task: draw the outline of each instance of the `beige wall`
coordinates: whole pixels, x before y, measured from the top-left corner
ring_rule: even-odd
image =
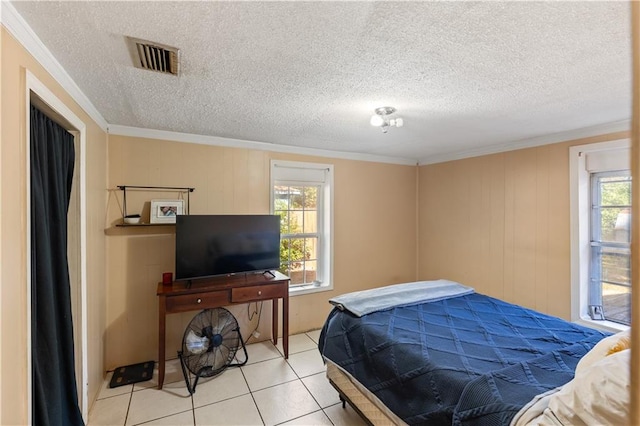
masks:
[[[419,279],[447,278],[475,287],[478,292],[567,319],[571,317],[569,179],[569,146],[625,138],[629,133],[619,133],[603,136],[419,167]]]
[[[191,195],[190,214],[269,214],[269,193],[270,159],[278,159],[329,163],[334,165],[335,194],[334,203],[334,291],[298,296],[290,298],[290,334],[321,327],[330,309],[327,299],[338,294],[387,284],[414,280],[416,272],[416,167],[272,153],[261,151],[115,136],[110,135],[108,144],[109,188],[115,188],[119,185],[182,186],[197,188]],[[111,369],[118,366],[157,358],[157,335],[158,305],[155,289],[163,271],[174,271],[174,230],[170,228],[117,228],[113,226],[121,217],[122,191],[110,191],[108,207],[107,251],[108,255],[106,368]],[[197,312],[169,315],[167,323],[167,357],[176,357],[186,325]],[[130,197],[128,191],[127,202],[128,213],[148,213],[148,201],[153,198],[175,198],[175,193],[154,194],[142,193]],[[230,308],[238,320],[243,334],[246,338],[256,325],[257,317],[250,323],[247,317],[247,304]],[[265,302],[259,330],[264,338],[270,336],[270,304]]]
[[[17,41],[2,28],[1,33],[1,100],[0,121],[1,125],[0,166],[1,201],[2,209],[0,215],[0,304],[0,339],[2,350],[0,364],[1,385],[0,404],[0,425],[26,424],[27,414],[27,331],[26,234],[26,155],[25,124],[26,96],[25,69],[29,71],[41,81],[87,125],[87,153],[88,272],[89,396],[90,402],[95,398],[103,379],[103,339],[105,315],[104,301],[105,287],[105,244],[104,229],[106,173],[106,135]]]

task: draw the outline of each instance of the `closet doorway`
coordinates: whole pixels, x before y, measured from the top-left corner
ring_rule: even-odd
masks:
[[[31,245],[32,231],[31,181],[32,175],[31,162],[32,158],[31,145],[31,105],[35,107],[47,117],[73,135],[73,146],[75,153],[72,182],[67,217],[67,254],[74,348],[74,366],[79,410],[85,423],[88,421],[88,386],[87,313],[86,202],[86,125],[46,87],[27,70],[26,100],[27,182],[26,188],[27,210],[27,251],[28,255],[27,268],[28,355],[29,423],[33,424],[34,396],[33,368],[34,364],[32,324],[34,295],[32,291],[32,257],[33,249]]]

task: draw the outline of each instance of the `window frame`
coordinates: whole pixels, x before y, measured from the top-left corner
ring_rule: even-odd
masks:
[[[301,182],[285,180],[274,180],[272,191],[273,193],[276,186],[299,187],[316,187],[318,190],[316,201],[317,222],[316,225],[317,231],[313,233],[307,232],[289,233],[285,234],[288,239],[298,239],[317,238],[316,253],[316,280],[319,282],[324,282],[324,272],[323,267],[324,259],[320,259],[323,252],[323,248],[324,238],[322,237],[324,226],[323,214],[324,198],[324,194],[323,185],[311,182]],[[290,284],[291,288],[299,287],[303,287],[312,283],[305,283],[301,284]],[[276,198],[274,193],[273,214],[280,210],[275,210],[275,204]],[[293,211],[290,207],[287,211],[291,212]],[[303,210],[303,223],[304,221],[304,208]],[[281,235],[281,240],[285,236]]]
[[[604,241],[602,236],[603,232],[602,227],[602,212],[603,208],[615,207],[613,208],[623,207],[630,210],[632,205],[616,206],[604,206],[602,203],[602,194],[600,190],[601,182],[601,178],[614,177],[623,177],[630,178],[631,174],[630,170],[626,169],[620,170],[611,170],[594,172],[590,173],[591,198],[590,207],[590,242],[591,250],[589,276],[590,283],[589,294],[589,315],[592,320],[597,321],[605,320],[624,325],[628,325],[606,318],[606,313],[604,309],[604,298],[602,288],[604,279],[603,262],[603,254],[609,249],[625,249],[629,251],[628,257],[630,263],[631,257],[630,251],[631,247],[631,242],[624,242]],[[613,285],[625,286],[631,288],[630,282],[628,286],[622,283],[618,283],[608,282]],[[594,316],[599,318],[594,319]]]
[[[591,154],[601,153],[606,154],[625,150],[629,159],[628,167],[623,170],[630,170],[630,151],[631,143],[628,138],[611,141],[570,147],[570,162],[569,166],[570,178],[570,224],[571,280],[571,320],[587,326],[615,332],[628,329],[628,326],[608,320],[592,320],[589,314],[589,298],[591,257],[592,253],[591,246],[591,178],[592,172],[587,167],[587,157]],[[619,167],[603,165],[599,171],[609,171],[622,170]]]
[[[318,222],[317,273],[316,278],[319,283],[290,285],[288,294],[292,296],[333,290],[333,183],[333,165],[327,164],[277,160],[271,160],[270,175],[270,213],[275,215],[275,186],[319,186],[317,202]],[[319,179],[320,171],[324,177]]]

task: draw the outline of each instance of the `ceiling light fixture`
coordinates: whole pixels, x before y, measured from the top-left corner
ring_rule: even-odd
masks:
[[[375,115],[371,116],[370,123],[371,125],[377,127],[381,127],[383,133],[387,133],[389,127],[402,127],[404,123],[403,124],[403,119],[399,117],[393,118],[387,117],[397,111],[394,107],[387,106],[385,107],[380,107],[375,109]]]

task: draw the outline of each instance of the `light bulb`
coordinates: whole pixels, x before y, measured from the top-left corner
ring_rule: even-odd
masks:
[[[375,114],[377,115],[373,115],[370,120],[370,124],[373,126],[379,127],[384,125],[385,123],[385,121],[383,117],[379,115]]]
[[[396,118],[395,121],[395,126],[398,127],[402,127],[403,125],[403,119],[401,118]]]

